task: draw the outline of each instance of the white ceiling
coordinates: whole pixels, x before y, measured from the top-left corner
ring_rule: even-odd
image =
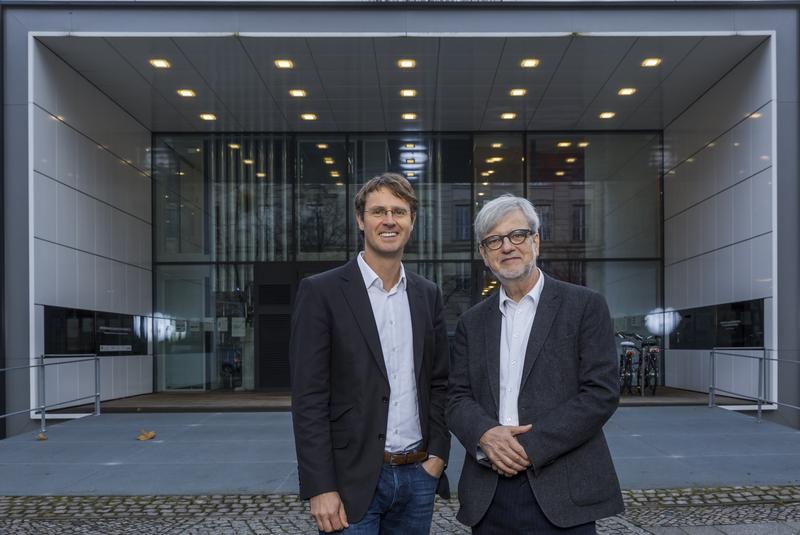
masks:
[[[599,130],[661,129],[763,41],[763,36],[588,37],[582,36],[520,38],[397,38],[115,37],[44,37],[37,38],[153,132],[251,131],[362,132],[404,131]],[[168,59],[173,66],[167,70],[154,69],[147,60],[157,57]],[[664,59],[659,68],[641,68],[641,59],[654,56]],[[292,59],[295,69],[279,71],[272,62],[278,58]],[[536,69],[521,69],[521,58],[536,57],[542,62]],[[414,58],[418,66],[412,70],[397,68],[398,58]],[[305,88],[308,97],[300,99],[289,97],[289,88]],[[177,88],[192,88],[198,96],[184,99],[176,94]],[[617,96],[619,87],[635,87],[638,91],[631,97]],[[400,88],[416,88],[417,98],[399,97]],[[198,119],[201,112],[216,113],[218,120],[210,123]],[[525,97],[509,97],[510,88],[527,88]],[[318,121],[308,122],[299,118],[304,111],[318,114]],[[600,111],[616,111],[612,121],[597,118]],[[501,112],[517,112],[517,120],[500,120]],[[401,113],[417,112],[417,121],[403,121]]]

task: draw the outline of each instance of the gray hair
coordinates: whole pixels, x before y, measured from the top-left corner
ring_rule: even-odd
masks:
[[[533,204],[525,198],[506,193],[486,203],[480,210],[475,219],[474,225],[475,235],[478,242],[485,238],[488,232],[493,228],[506,216],[510,213],[516,210],[520,210],[528,221],[531,230],[535,233],[539,232],[540,221]]]

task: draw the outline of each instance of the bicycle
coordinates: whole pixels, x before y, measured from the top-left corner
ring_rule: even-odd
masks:
[[[638,377],[638,369],[641,358],[634,365],[634,358],[642,353],[633,339],[641,337],[633,333],[627,333],[620,331],[615,334],[621,339],[620,345],[621,349],[619,370],[620,394],[624,394],[626,390],[631,394],[633,394],[634,383]]]
[[[640,376],[643,389],[649,389],[651,395],[655,395],[659,380],[660,370],[660,336],[650,336],[641,340],[641,353],[640,366],[644,366]]]

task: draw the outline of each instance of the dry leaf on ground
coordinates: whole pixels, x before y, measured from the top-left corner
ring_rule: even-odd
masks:
[[[41,432],[36,436],[36,440],[39,441],[44,441],[48,440],[48,438],[46,434]]]
[[[141,430],[139,434],[136,436],[137,440],[141,441],[145,441],[153,439],[156,435],[157,434],[153,431],[149,431]]]

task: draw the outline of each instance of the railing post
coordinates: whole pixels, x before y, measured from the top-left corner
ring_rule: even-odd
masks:
[[[711,409],[715,404],[715,354],[714,350],[711,350],[709,355],[710,360],[709,367],[710,372],[709,391],[709,396],[708,405]]]
[[[99,416],[101,411],[100,404],[100,375],[99,362],[99,358],[95,353],[94,358],[95,387],[95,405],[94,412],[95,416]]]
[[[44,354],[40,355],[39,371],[38,375],[39,379],[39,385],[40,416],[40,429],[41,433],[46,433],[46,414],[45,375]]]
[[[760,422],[762,421],[762,405],[764,394],[764,379],[765,358],[762,354],[762,357],[758,361],[758,383],[757,416],[757,421]]]

